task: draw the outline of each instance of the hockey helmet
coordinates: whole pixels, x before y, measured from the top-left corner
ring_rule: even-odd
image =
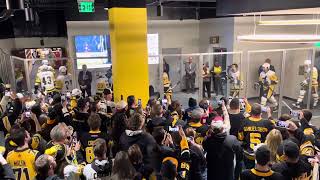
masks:
[[[59,73],[64,74],[66,74],[67,70],[68,69],[64,66],[60,66],[62,67],[59,67]]]
[[[81,91],[80,89],[73,89],[71,95],[71,96],[76,97],[80,97],[82,92]]]

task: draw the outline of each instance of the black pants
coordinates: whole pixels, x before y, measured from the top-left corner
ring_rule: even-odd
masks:
[[[217,96],[218,94],[219,96],[220,91],[222,96],[223,94],[224,96],[223,90],[221,78],[220,76],[216,76],[213,78],[214,82],[214,90]]]
[[[91,96],[91,86],[86,85],[88,86],[84,89],[81,89],[82,93],[82,96],[85,97],[86,97],[85,94],[86,92],[88,96]]]
[[[209,98],[211,98],[211,81],[207,81],[205,82],[204,80],[203,85],[203,97],[206,97],[205,94],[206,93],[207,93],[207,97]]]

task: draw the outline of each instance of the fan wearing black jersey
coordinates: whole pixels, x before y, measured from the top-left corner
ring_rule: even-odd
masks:
[[[261,116],[262,111],[261,110],[261,105],[256,103],[252,105],[252,106],[250,117],[246,118],[243,120],[239,130],[238,139],[243,142],[243,148],[245,153],[244,161],[246,168],[250,169],[254,167],[254,150],[255,146],[264,142],[268,133],[274,128],[274,126],[272,122],[268,120],[263,120]]]
[[[84,134],[79,136],[81,136],[80,139],[82,146],[83,150],[85,153],[85,158],[87,163],[92,163],[94,159],[94,157],[93,144],[96,139],[101,138],[108,142],[107,137],[107,135],[103,132],[100,131],[101,121],[100,116],[97,114],[91,114],[88,119],[88,124],[90,128],[90,131],[88,132],[82,133]]]

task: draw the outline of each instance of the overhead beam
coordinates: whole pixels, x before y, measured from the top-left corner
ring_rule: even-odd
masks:
[[[292,9],[309,8],[320,7],[320,1],[318,0],[217,0],[217,16],[226,16],[242,14],[247,14],[247,13],[268,11],[283,10]]]

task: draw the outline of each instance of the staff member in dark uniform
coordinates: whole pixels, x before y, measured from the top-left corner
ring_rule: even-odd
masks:
[[[92,77],[92,73],[89,71],[87,71],[87,66],[84,64],[82,67],[82,71],[79,72],[78,78],[78,82],[80,86],[80,88],[82,92],[82,96],[85,97],[85,93],[87,93],[88,96],[91,96],[91,87]]]

